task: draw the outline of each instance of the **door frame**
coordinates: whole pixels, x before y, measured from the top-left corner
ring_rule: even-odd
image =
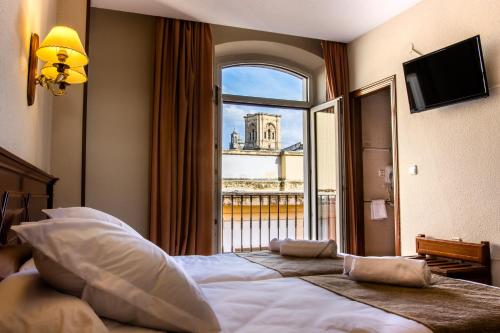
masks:
[[[396,75],[393,75],[373,83],[351,92],[350,97],[352,117],[353,121],[354,147],[358,147],[357,143],[359,142],[361,133],[360,122],[355,120],[360,117],[360,102],[362,97],[365,97],[381,90],[389,88],[390,99],[392,150],[393,173],[394,189],[394,218],[395,230],[394,234],[395,244],[395,251],[397,256],[401,255],[400,205],[399,172],[398,138],[397,115],[396,84]],[[361,227],[362,233],[357,235],[358,238],[362,235],[363,239],[358,239],[362,246],[364,253],[364,219],[362,171],[362,160],[360,156],[361,151],[357,148],[354,148],[352,157],[354,162],[355,176],[355,206],[358,213],[358,219],[357,224]],[[358,189],[361,185],[361,190]]]

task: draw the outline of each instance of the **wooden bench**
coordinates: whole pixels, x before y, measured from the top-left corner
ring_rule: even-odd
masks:
[[[468,280],[487,284],[491,284],[491,272],[490,251],[489,242],[483,241],[480,243],[474,243],[426,238],[422,233],[416,237],[416,249],[417,255],[408,257],[415,259],[425,259],[433,273],[449,277]]]

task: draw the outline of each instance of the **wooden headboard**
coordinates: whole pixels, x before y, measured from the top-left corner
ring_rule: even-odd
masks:
[[[12,243],[17,241],[15,236],[10,230],[11,225],[26,221],[36,221],[44,218],[45,216],[41,210],[45,208],[52,208],[53,202],[53,189],[55,184],[58,179],[0,147],[0,246]]]

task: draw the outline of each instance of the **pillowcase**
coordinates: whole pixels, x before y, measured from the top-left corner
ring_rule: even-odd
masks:
[[[17,272],[22,265],[28,260],[30,259],[32,252],[32,247],[26,244],[22,244],[20,245],[16,245],[0,246],[0,281],[5,278],[12,274]]]
[[[33,256],[36,267],[45,281],[57,290],[70,294],[74,296],[81,297],[85,283],[83,279],[72,273],[56,262],[39,251],[35,249],[33,252]],[[69,219],[76,218],[93,219],[98,220],[116,225],[132,235],[143,238],[143,237],[127,224],[119,219],[111,215],[95,209],[87,207],[70,207],[66,208],[46,209],[41,210],[51,218],[64,218]],[[41,223],[39,222],[32,223]]]
[[[84,281],[82,299],[88,302],[98,315],[119,321],[145,327],[169,331],[218,332],[220,327],[216,317],[202,292],[175,261],[157,246],[143,238],[131,234],[118,225],[97,220],[69,218],[43,221],[33,224],[27,224],[13,227],[20,237],[28,242],[38,251]],[[59,285],[60,290],[68,287]]]
[[[39,250],[35,249],[33,251],[33,258],[37,270],[45,281],[55,289],[60,291],[77,297],[81,297],[86,282],[83,279],[69,271],[58,263]]]
[[[431,281],[431,272],[425,260],[418,260],[400,257],[356,257],[352,259],[351,269],[348,274],[351,279],[358,281],[381,283],[410,287],[426,287],[430,285]]]
[[[41,332],[64,333],[95,333],[108,332],[104,324],[87,303],[75,297],[59,293],[44,284],[37,272],[15,273],[0,283],[0,332]]]
[[[133,234],[137,236],[142,237],[139,233],[129,226],[128,224],[113,216],[104,212],[92,208],[86,207],[68,207],[66,208],[45,209],[41,210],[50,218],[74,218],[93,219],[108,222],[120,226],[124,229]]]

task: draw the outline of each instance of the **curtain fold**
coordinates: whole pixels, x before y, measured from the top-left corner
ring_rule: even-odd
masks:
[[[151,157],[150,236],[150,240],[172,255],[203,254],[212,254],[212,248],[214,217],[214,184],[213,167],[214,159],[213,50],[210,24],[162,18],[157,18],[156,26],[154,72],[154,94]]]
[[[343,106],[344,114],[343,121],[344,125],[345,173],[346,182],[345,197],[346,209],[345,213],[346,223],[346,249],[348,253],[359,254],[364,254],[363,237],[364,228],[359,219],[356,209],[355,185],[354,152],[353,117],[351,112],[349,90],[349,72],[347,50],[347,44],[328,41],[322,41],[323,56],[325,61],[327,82],[327,99],[330,100],[338,97],[343,96]]]

